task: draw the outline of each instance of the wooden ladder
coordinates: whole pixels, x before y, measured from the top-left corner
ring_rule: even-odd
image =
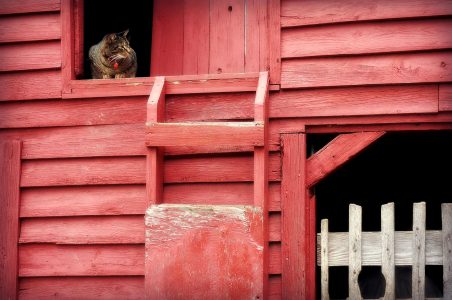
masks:
[[[231,149],[231,152],[254,151],[254,206],[261,207],[265,215],[267,214],[268,192],[268,103],[269,82],[268,72],[261,72],[257,81],[256,94],[254,105],[254,122],[199,122],[165,123],[165,96],[167,83],[165,77],[156,77],[147,105],[146,139],[147,153],[147,162],[146,185],[148,205],[163,203],[164,177],[163,173],[164,165],[163,157],[164,153],[163,147],[198,147],[209,150],[205,153],[215,153],[222,152],[226,149]],[[226,92],[220,80],[218,92]],[[230,90],[237,92],[237,87]],[[209,92],[217,92],[210,88]],[[202,82],[198,84],[202,87]]]

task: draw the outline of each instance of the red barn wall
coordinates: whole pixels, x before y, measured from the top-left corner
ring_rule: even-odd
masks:
[[[144,254],[145,168],[144,127],[147,97],[139,96],[61,100],[61,49],[60,0],[27,0],[21,6],[5,0],[0,2],[0,139],[23,139],[20,211],[21,224],[19,253],[20,299],[84,297],[142,299],[144,294]],[[358,124],[363,121],[378,124],[418,122],[452,122],[451,86],[452,40],[450,35],[452,8],[452,1],[405,0],[364,2],[358,1],[297,1],[281,0],[281,91],[270,94],[270,135],[272,152],[270,156],[270,299],[281,298],[281,244],[280,183],[281,179],[279,133],[298,130],[307,124],[315,129],[315,125],[334,122],[338,124]],[[234,154],[196,157],[170,152],[165,164],[165,203],[238,204],[252,204],[253,159],[251,154]],[[176,121],[194,120],[249,119],[253,117],[254,93],[226,93],[220,94],[167,96],[167,120]]]

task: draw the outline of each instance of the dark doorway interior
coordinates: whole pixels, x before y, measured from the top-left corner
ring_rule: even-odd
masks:
[[[406,133],[389,133],[383,137],[348,163],[317,185],[315,189],[317,201],[317,232],[320,232],[320,220],[324,218],[329,219],[330,231],[348,231],[348,204],[353,203],[363,206],[363,231],[380,231],[380,205],[390,202],[395,202],[395,226],[398,231],[412,229],[412,206],[414,202],[426,201],[427,205],[427,230],[441,230],[441,214],[440,203],[452,202],[452,132],[408,132]],[[348,297],[348,272],[347,267],[331,267],[330,272],[330,297],[337,299],[342,299]],[[442,291],[442,266],[428,266],[426,270],[427,276],[433,285]],[[308,140],[308,149],[318,150],[335,136],[324,135],[311,135]],[[411,281],[411,268],[399,268],[396,274],[407,274]],[[369,274],[380,274],[380,267],[370,267],[365,272]],[[437,294],[427,294],[431,298]],[[318,282],[321,282],[318,271]],[[395,295],[400,298],[405,295]],[[401,277],[395,281],[403,280]]]

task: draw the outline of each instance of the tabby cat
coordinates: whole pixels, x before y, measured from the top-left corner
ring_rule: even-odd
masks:
[[[124,78],[128,78],[135,77],[137,68],[137,59],[135,51],[130,47],[128,35],[129,30],[118,33],[113,33],[105,35],[99,43],[91,47],[89,53],[89,57],[91,65],[91,74],[93,79]]]

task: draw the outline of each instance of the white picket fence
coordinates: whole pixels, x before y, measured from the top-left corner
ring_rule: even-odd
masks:
[[[358,277],[362,266],[381,266],[386,283],[385,296],[381,299],[395,299],[395,266],[412,266],[412,299],[425,299],[425,265],[443,265],[443,300],[452,299],[452,203],[445,203],[441,205],[442,223],[442,230],[425,230],[426,218],[426,206],[425,202],[413,204],[413,231],[394,231],[394,202],[381,206],[381,232],[362,232],[362,209],[359,205],[349,204],[349,232],[328,232],[328,219],[321,220],[321,233],[317,235],[317,264],[321,266],[321,299],[329,299],[328,287],[329,283],[329,266],[349,266],[348,282],[349,288],[349,299],[362,299],[358,283]]]

